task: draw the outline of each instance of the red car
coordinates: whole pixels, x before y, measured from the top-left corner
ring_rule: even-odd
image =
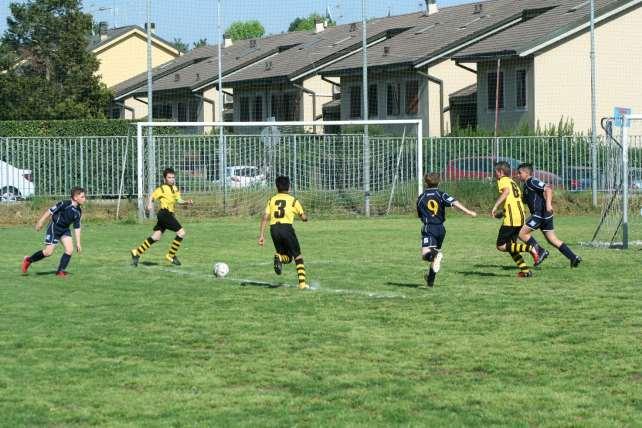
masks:
[[[523,162],[512,158],[502,157],[495,158],[488,155],[484,157],[470,157],[454,159],[447,163],[444,173],[445,180],[455,181],[464,180],[475,180],[494,179],[494,164],[498,161],[507,161],[511,167],[513,179],[517,179],[518,166]],[[561,184],[561,178],[557,175],[551,172],[539,170],[535,170],[533,175],[550,185],[557,186]]]

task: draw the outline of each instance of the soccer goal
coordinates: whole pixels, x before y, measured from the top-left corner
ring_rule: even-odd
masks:
[[[280,175],[290,176],[292,193],[303,200],[308,211],[332,214],[383,215],[411,209],[422,188],[423,157],[421,120],[357,120],[353,121],[245,122],[158,122],[137,124],[137,184],[139,217],[144,217],[145,199],[161,181],[163,168],[172,167],[176,172],[177,182],[182,192],[195,200],[193,210],[202,210],[204,215],[253,215],[261,212],[268,197],[275,192],[274,179]]]
[[[605,133],[605,138],[601,141],[598,153],[599,164],[597,185],[599,205],[602,207],[600,219],[591,240],[591,245],[603,247],[627,249],[631,246],[642,246],[642,115],[622,114],[617,114],[610,118],[604,118],[601,123]]]

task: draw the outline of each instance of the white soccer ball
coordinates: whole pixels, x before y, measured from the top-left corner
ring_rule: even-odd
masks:
[[[217,262],[216,264],[215,262],[213,269],[213,273],[216,277],[221,278],[225,277],[229,272],[229,267],[226,263],[222,262]]]

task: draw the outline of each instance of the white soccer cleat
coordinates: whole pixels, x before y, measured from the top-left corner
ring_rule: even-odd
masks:
[[[438,251],[434,258],[434,259],[431,266],[433,271],[436,273],[439,272],[443,256],[443,253],[440,251]]]

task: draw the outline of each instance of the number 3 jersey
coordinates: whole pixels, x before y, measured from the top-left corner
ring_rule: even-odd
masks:
[[[417,213],[422,222],[427,225],[435,225],[445,223],[445,207],[451,207],[456,201],[456,199],[446,193],[441,191],[437,188],[428,188],[420,195],[417,201]]]
[[[302,205],[296,198],[287,193],[278,193],[269,199],[265,209],[265,214],[270,215],[270,225],[279,224],[293,224],[294,217],[302,215],[304,212]]]

